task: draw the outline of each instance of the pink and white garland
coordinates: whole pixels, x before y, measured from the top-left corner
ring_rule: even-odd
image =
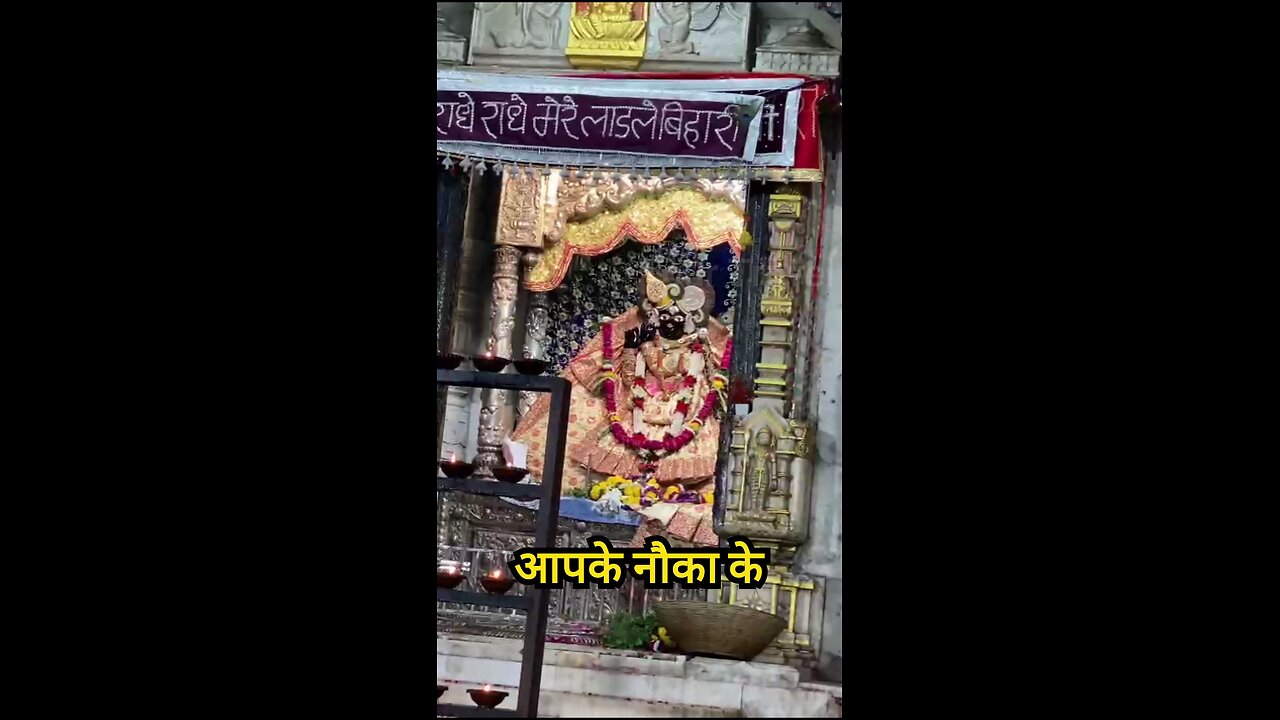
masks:
[[[605,322],[602,327],[603,353],[603,387],[606,406],[611,422],[611,430],[616,441],[636,451],[648,451],[655,455],[675,453],[690,443],[714,411],[718,396],[722,407],[726,405],[724,394],[727,383],[726,375],[732,355],[732,338],[728,338],[719,369],[714,375],[712,383],[716,393],[707,393],[695,419],[689,422],[679,434],[674,436],[668,433],[660,440],[646,438],[641,432],[628,433],[618,412],[616,397],[616,388],[619,378],[613,367],[613,329],[611,323]],[[696,379],[686,373],[677,405],[677,412],[687,413],[688,405]],[[643,408],[643,395],[635,403],[638,408]],[[700,342],[691,347],[695,352],[701,350]]]

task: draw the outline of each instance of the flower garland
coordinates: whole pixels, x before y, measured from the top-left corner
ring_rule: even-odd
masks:
[[[645,476],[610,476],[590,487],[589,496],[592,501],[600,501],[609,490],[616,488],[621,491],[623,504],[632,508],[648,507],[661,502],[692,504],[714,504],[714,489],[701,492],[685,490],[682,484],[674,484],[663,488],[656,479],[648,478],[642,486],[640,481]]]
[[[727,408],[725,389],[728,383],[726,373],[731,359],[732,347],[732,337],[728,339],[719,369],[714,373],[712,383],[715,393],[708,393],[704,398],[703,403],[697,414],[678,435],[673,436],[669,432],[660,440],[647,438],[640,432],[628,433],[619,413],[615,394],[618,376],[613,367],[613,330],[611,322],[602,325],[603,357],[602,369],[604,396],[614,438],[618,443],[637,451],[646,451],[653,456],[675,453],[690,443],[715,410],[717,397],[722,410]],[[696,379],[686,371],[678,397],[676,410],[687,416]],[[643,408],[643,387],[637,387],[632,393],[640,395],[633,400],[638,408]],[[692,351],[703,352],[703,345],[699,342],[690,347]],[[644,378],[636,378],[642,383]]]
[[[637,482],[631,481],[620,476],[611,476],[595,484],[589,491],[590,500],[597,501],[608,491],[616,487],[622,492],[624,503],[631,506],[640,506],[642,486]]]

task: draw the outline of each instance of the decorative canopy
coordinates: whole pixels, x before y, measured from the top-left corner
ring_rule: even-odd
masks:
[[[674,229],[681,228],[689,246],[706,251],[720,244],[728,244],[736,255],[741,253],[741,240],[745,226],[745,182],[741,180],[676,180],[672,178],[652,178],[636,180],[624,177],[616,180],[586,178],[574,179],[554,176],[548,177],[543,231],[544,241],[542,256],[526,276],[525,287],[534,292],[545,292],[555,288],[563,281],[575,255],[596,256],[612,251],[629,238],[644,244],[660,244]]]

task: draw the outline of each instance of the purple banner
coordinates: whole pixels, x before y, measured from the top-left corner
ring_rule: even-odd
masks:
[[[570,94],[522,93],[437,90],[437,140],[502,146],[580,151],[617,152],[674,157],[678,156],[723,159],[743,158],[750,120],[736,104],[720,102],[631,98]]]
[[[761,121],[756,151],[757,155],[773,154],[782,152],[785,133],[784,129],[789,90],[736,90],[738,94],[764,96],[764,102],[761,114]]]

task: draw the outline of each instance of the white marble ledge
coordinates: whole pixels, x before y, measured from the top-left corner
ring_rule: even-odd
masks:
[[[828,686],[818,686],[812,683],[801,683],[799,671],[793,667],[769,663],[757,663],[707,658],[691,658],[681,655],[572,646],[548,643],[544,651],[544,666],[603,671],[632,675],[643,675],[784,689],[802,689],[828,692]],[[519,662],[522,654],[522,640],[461,636],[437,633],[436,656]]]
[[[815,681],[811,682],[800,682],[799,688],[805,690],[810,690],[828,693],[834,698],[842,698],[842,685],[838,684]]]
[[[840,686],[799,682],[797,669],[772,664],[752,663],[569,646],[547,645],[540,695],[540,714],[555,717],[840,717]],[[461,695],[462,689],[482,682],[512,693],[507,701],[513,708],[518,701],[521,644],[519,640],[437,635],[437,683],[450,686],[445,699]]]

